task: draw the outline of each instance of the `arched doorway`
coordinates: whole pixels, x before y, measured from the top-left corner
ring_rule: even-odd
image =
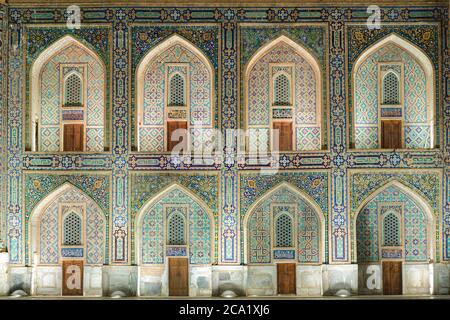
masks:
[[[319,62],[310,52],[301,45],[286,36],[282,35],[266,44],[256,51],[245,67],[244,80],[245,114],[245,126],[248,131],[247,150],[253,153],[259,153],[271,150],[280,151],[321,150],[325,140],[323,132],[322,118],[323,106],[322,99],[323,77]]]
[[[137,122],[136,142],[132,136],[133,150],[152,152],[171,152],[178,143],[183,146],[183,152],[190,151],[198,152],[213,145],[212,132],[214,125],[215,95],[215,84],[214,67],[203,51],[181,36],[174,34],[163,41],[150,50],[140,62],[136,70],[136,82]],[[176,141],[177,129],[184,129],[188,134],[180,132],[182,139]]]
[[[435,112],[435,73],[432,61],[420,48],[410,42],[395,34],[391,34],[371,46],[360,55],[354,65],[352,75],[353,97],[352,142],[351,147],[358,149],[422,149],[433,148],[439,143],[435,136],[436,121]]]
[[[26,151],[63,152],[102,152],[107,150],[108,123],[106,119],[106,68],[104,63],[97,53],[78,40],[71,36],[64,36],[44,50],[33,63],[30,73],[30,102],[31,106],[30,115],[27,119],[26,134],[27,132]]]
[[[157,296],[161,295],[180,296],[210,296],[212,291],[211,276],[211,266],[214,255],[214,231],[215,227],[214,216],[204,202],[186,188],[177,184],[173,184],[148,201],[143,207],[136,218],[136,256],[139,268],[138,296]]]
[[[253,295],[294,294],[318,295],[322,294],[322,283],[315,278],[310,284],[302,283],[297,276],[302,274],[303,269],[308,268],[310,273],[316,267],[318,274],[321,265],[325,259],[325,221],[320,209],[312,199],[300,190],[287,183],[282,183],[257,200],[250,208],[243,222],[245,245],[244,258],[249,270],[247,294]]]
[[[430,273],[429,262],[434,260],[435,251],[435,220],[432,210],[426,201],[414,191],[397,181],[393,181],[380,188],[367,198],[359,208],[355,220],[355,228],[354,232],[356,239],[357,258],[360,275],[359,292],[365,294],[384,294],[388,295],[399,294],[430,294],[433,289],[433,281],[430,281]]]
[[[32,263],[33,268],[32,281],[32,295],[101,295],[102,291],[101,282],[101,269],[106,260],[106,230],[107,220],[99,206],[88,196],[73,185],[66,183],[43,199],[33,210],[30,219],[30,255],[29,259]],[[92,279],[100,276],[96,281],[85,281],[85,279]],[[96,286],[90,285],[95,282],[100,284]]]

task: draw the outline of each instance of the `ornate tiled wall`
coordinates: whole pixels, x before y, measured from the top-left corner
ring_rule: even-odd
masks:
[[[180,207],[187,209],[184,218],[187,224],[186,229],[189,252],[182,255],[188,256],[191,264],[210,264],[212,260],[211,248],[215,246],[214,241],[211,237],[211,230],[216,221],[211,221],[208,215],[198,202],[180,189],[176,189],[169,191],[161,198],[144,212],[142,220],[141,234],[137,235],[141,240],[140,252],[136,253],[141,255],[140,263],[147,264],[164,264],[165,258],[168,254],[166,246],[167,230],[166,222],[168,213],[164,210],[165,204],[170,209],[176,208],[177,205],[187,205],[187,207]]]
[[[420,148],[424,149],[430,147],[430,128],[427,123],[428,117],[426,105],[426,80],[424,71],[417,61],[410,54],[393,44],[389,44],[374,53],[362,63],[355,76],[355,105],[358,106],[355,111],[355,147],[366,149],[377,149],[379,145],[378,132],[379,115],[378,78],[378,62],[389,61],[404,62],[404,70],[401,74],[404,79],[404,107],[400,115],[404,118],[404,143],[406,148]]]
[[[241,124],[243,128],[247,124],[251,130],[249,144],[254,149],[268,150],[268,129],[270,125],[270,86],[269,71],[271,63],[287,63],[294,64],[293,71],[295,83],[293,101],[293,114],[296,143],[295,150],[320,150],[322,142],[321,134],[326,135],[326,130],[321,132],[321,127],[326,128],[326,124],[322,124],[322,114],[326,114],[327,109],[322,101],[317,101],[317,82],[320,81],[315,74],[311,63],[318,61],[321,79],[325,79],[327,72],[327,53],[326,49],[327,29],[320,25],[312,26],[299,24],[294,27],[277,25],[269,27],[265,26],[245,25],[241,26],[240,48],[244,48],[241,52],[241,88],[249,88],[241,91],[241,106],[248,105],[248,111],[241,107]],[[287,43],[282,41],[269,48],[256,62],[251,57],[263,47],[277,41],[281,36],[285,36],[304,48],[309,52],[313,52],[312,57],[313,61],[308,61],[294,48]],[[251,69],[247,69],[250,62],[254,62]],[[321,87],[325,87],[326,81],[322,81]],[[252,139],[255,139],[261,143],[254,143]]]
[[[300,195],[285,187],[282,187],[277,189],[255,207],[249,214],[247,226],[242,226],[243,229],[247,228],[248,237],[247,241],[248,249],[248,263],[271,263],[276,257],[277,249],[274,243],[275,239],[271,227],[274,226],[274,219],[277,213],[277,209],[288,212],[293,211],[291,215],[295,224],[294,229],[294,243],[292,247],[296,247],[296,252],[291,258],[301,263],[317,263],[321,261],[321,232],[320,218],[321,212],[317,212]],[[277,250],[279,251],[289,252],[293,250]],[[277,207],[271,208],[271,204],[276,204]]]
[[[4,248],[6,244],[6,208],[7,203],[6,198],[6,190],[7,178],[6,174],[7,166],[7,139],[6,135],[7,113],[7,93],[6,89],[7,79],[6,67],[7,59],[5,59],[7,50],[7,33],[6,31],[8,23],[6,6],[2,5],[0,7],[0,50],[1,54],[0,63],[0,119],[0,153],[1,157],[0,164],[0,185],[2,186],[0,190],[1,195],[0,198],[0,248]]]
[[[357,251],[357,261],[362,262],[375,262],[381,259],[379,255],[380,249],[380,241],[381,237],[379,227],[379,222],[381,218],[382,204],[386,205],[390,203],[395,203],[398,208],[397,212],[403,220],[403,224],[401,229],[402,237],[402,250],[404,250],[400,256],[407,261],[427,261],[428,254],[427,245],[426,214],[420,206],[398,188],[392,186],[385,189],[365,205],[358,216],[356,223]]]
[[[27,216],[35,203],[30,197],[29,185],[33,194],[32,174],[39,178],[41,186],[59,184],[62,180],[82,184],[78,186],[97,202],[89,181],[104,172],[112,178],[98,190],[103,190],[108,199],[98,199],[99,206],[111,215],[109,260],[113,265],[135,263],[133,219],[143,203],[172,182],[176,182],[194,193],[198,192],[217,219],[214,260],[221,264],[240,263],[243,257],[242,219],[252,202],[271,188],[282,182],[290,183],[311,197],[322,211],[326,222],[326,255],[329,263],[351,263],[350,212],[360,196],[375,191],[376,179],[367,178],[369,185],[353,182],[348,173],[353,169],[378,170],[376,176],[381,180],[398,178],[402,182],[414,185],[413,180],[422,181],[426,187],[414,187],[436,210],[442,234],[442,261],[450,261],[450,185],[448,168],[450,147],[450,54],[447,41],[448,17],[447,7],[382,7],[382,24],[381,30],[369,30],[364,26],[367,19],[366,7],[284,7],[268,8],[256,7],[241,8],[187,7],[171,8],[142,7],[82,8],[82,29],[72,31],[65,27],[65,8],[9,8],[8,61],[8,126],[4,121],[2,127],[8,134],[7,224],[2,230],[8,237],[7,243],[11,264],[25,264]],[[283,34],[296,39],[310,48],[326,71],[323,88],[324,110],[330,110],[323,120],[322,143],[329,149],[320,151],[283,154],[276,160],[281,171],[274,175],[259,175],[268,165],[254,165],[246,154],[235,158],[236,142],[229,133],[223,159],[211,157],[208,163],[194,163],[190,157],[171,157],[165,154],[135,153],[135,70],[138,62],[149,49],[173,33],[180,34],[200,48],[213,64],[218,92],[215,121],[222,130],[242,127],[242,66],[260,45]],[[352,117],[351,73],[352,65],[362,51],[393,32],[419,46],[430,58],[441,77],[436,77],[438,150],[378,152],[348,150],[354,131],[349,121]],[[111,129],[106,128],[106,140],[111,142],[111,150],[105,153],[61,154],[24,152],[27,120],[23,118],[28,93],[26,71],[31,62],[23,59],[43,49],[57,39],[68,34],[90,43],[107,65],[107,103],[110,107]],[[419,170],[434,169],[444,170],[429,176],[442,178],[429,188]],[[52,188],[44,187],[38,197],[48,195]],[[402,179],[398,169],[404,170],[412,179]],[[428,188],[432,193],[434,200],[427,198]],[[107,208],[101,205],[104,200],[108,202]],[[138,193],[144,189],[145,196]]]
[[[107,263],[105,253],[108,247],[106,241],[107,219],[104,219],[105,215],[92,199],[85,196],[78,188],[72,187],[64,192],[56,198],[48,205],[44,211],[35,214],[40,214],[38,230],[40,247],[38,252],[40,264],[58,264],[61,254],[61,248],[59,244],[60,235],[62,232],[60,225],[60,219],[59,215],[63,215],[63,206],[65,203],[68,209],[76,205],[85,206],[85,215],[86,223],[84,224],[85,228],[83,232],[86,241],[82,241],[87,264],[101,265]]]
[[[95,220],[98,215],[104,216],[105,238],[101,239],[102,245],[96,244],[97,249],[91,254],[96,257],[91,259],[92,263],[108,262],[110,258],[108,249],[109,243],[109,234],[110,230],[109,226],[111,205],[111,196],[110,192],[111,186],[111,179],[110,174],[106,173],[69,172],[62,174],[55,174],[50,172],[40,173],[24,172],[24,185],[23,187],[26,192],[24,198],[24,209],[25,213],[24,218],[25,224],[24,233],[28,241],[31,224],[31,217],[33,210],[38,204],[47,199],[46,197],[52,194],[63,186],[67,184],[74,187],[70,191],[59,196],[52,201],[53,205],[63,202],[68,199],[66,202],[87,202],[86,212],[91,212],[86,217],[88,222]],[[25,263],[29,263],[30,242],[25,240],[24,252],[9,250],[11,257],[19,257],[23,254]],[[94,228],[94,225],[87,223],[86,230]],[[51,233],[58,230],[51,229]],[[91,241],[96,241],[96,237]],[[102,247],[101,253],[99,247]],[[89,250],[87,253],[89,258]],[[53,212],[53,219],[55,219]]]

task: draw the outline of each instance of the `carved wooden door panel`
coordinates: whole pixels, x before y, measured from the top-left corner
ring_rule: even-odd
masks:
[[[383,295],[402,295],[402,261],[383,261],[382,267],[383,271]]]
[[[281,263],[277,265],[277,274],[278,290],[278,294],[296,294],[296,263]]]
[[[188,258],[169,258],[169,296],[189,296],[188,277]]]

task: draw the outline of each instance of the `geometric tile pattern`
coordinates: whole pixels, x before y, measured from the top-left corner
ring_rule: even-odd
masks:
[[[189,89],[190,125],[194,125],[200,128],[204,126],[208,127],[212,125],[212,118],[211,107],[212,103],[211,90],[211,78],[207,67],[196,55],[187,48],[177,43],[160,53],[149,62],[144,75],[143,123],[140,127],[139,134],[140,132],[139,141],[140,145],[139,150],[144,151],[161,151],[164,143],[164,108],[167,103],[165,94],[166,70],[166,63],[185,63],[189,64]],[[168,68],[169,78],[173,74],[181,74],[186,73],[186,69],[178,66]],[[146,136],[151,134],[151,138]],[[146,130],[152,130],[150,133]],[[152,134],[156,132],[159,134]],[[146,126],[152,127],[141,127]]]
[[[21,109],[27,103],[22,89],[28,87],[23,72],[26,68],[24,61],[24,36],[28,31],[23,24],[38,24],[45,31],[34,32],[27,39],[30,51],[37,51],[56,40],[53,34],[69,33],[97,41],[88,41],[108,50],[98,50],[107,65],[107,73],[111,70],[112,90],[110,94],[115,107],[112,116],[113,151],[109,158],[113,163],[114,180],[105,197],[113,215],[113,238],[122,239],[123,247],[112,245],[112,260],[128,264],[132,258],[127,249],[133,237],[126,232],[132,222],[128,213],[128,194],[135,191],[127,184],[129,172],[126,163],[129,150],[127,126],[133,126],[128,110],[133,108],[133,74],[132,59],[140,36],[132,23],[154,23],[148,34],[147,46],[151,46],[174,32],[180,32],[207,53],[211,50],[215,55],[209,55],[222,81],[217,91],[221,93],[221,114],[214,115],[224,128],[236,128],[238,121],[238,93],[239,69],[236,62],[247,60],[238,58],[251,56],[252,49],[288,30],[297,34],[300,43],[305,43],[323,64],[325,54],[329,57],[329,76],[327,80],[330,89],[323,98],[330,101],[331,114],[325,119],[329,125],[330,151],[313,157],[301,155],[300,168],[311,169],[311,163],[319,159],[314,168],[331,169],[326,184],[330,196],[323,212],[330,224],[330,256],[332,261],[341,262],[349,261],[350,249],[346,240],[349,225],[347,202],[353,191],[347,194],[347,166],[352,166],[353,156],[346,153],[347,129],[352,130],[347,117],[346,104],[352,100],[345,90],[347,84],[346,53],[349,52],[349,63],[352,63],[354,53],[377,41],[380,37],[395,31],[419,46],[428,54],[443,77],[437,80],[443,96],[438,98],[445,110],[437,110],[436,114],[444,117],[436,117],[438,134],[440,121],[447,123],[449,105],[448,74],[450,57],[447,50],[442,50],[442,39],[447,39],[447,9],[437,6],[420,6],[405,8],[393,6],[382,9],[383,28],[377,32],[363,28],[362,39],[356,36],[344,37],[348,22],[366,22],[367,17],[352,7],[311,7],[304,11],[296,7],[248,8],[166,8],[82,8],[82,31],[59,28],[66,21],[60,9],[42,7],[39,11],[11,7],[8,13],[8,35],[0,45],[10,42],[8,75],[1,67],[0,74],[8,76],[8,87],[2,83],[3,93],[8,88],[8,103],[2,103],[2,112],[8,112],[8,122],[4,121],[2,132],[7,133],[8,145],[0,146],[7,156],[7,216],[8,246],[11,262],[22,264],[26,232],[25,216],[28,210],[23,207],[23,199],[27,196],[22,169],[27,168],[64,170],[68,162],[81,164],[67,166],[74,169],[89,170],[97,159],[92,156],[86,160],[76,154],[72,157],[47,155],[39,160],[36,156],[32,167],[25,160],[30,158],[22,155],[22,136],[30,127],[21,122],[28,117]],[[230,157],[221,173],[221,189],[215,188],[217,206],[222,234],[215,234],[223,243],[221,262],[239,263],[238,183],[236,162]],[[369,167],[378,168],[385,166],[395,167],[399,158],[403,168],[431,167],[445,163],[441,159],[448,156],[444,150],[435,152],[361,153],[359,159],[368,159],[360,167],[371,161]],[[445,201],[440,201],[443,195],[440,189],[442,183],[437,183],[438,194],[430,193],[431,202],[437,202],[436,211],[443,205],[442,221],[444,238],[448,239],[450,223],[448,169],[445,173]],[[158,170],[173,169],[173,163],[160,156],[142,159]],[[252,37],[242,38],[240,22],[265,23],[264,32],[253,32],[254,27],[247,31]],[[109,25],[111,38],[98,36],[98,32],[108,34],[104,29],[84,26],[101,22]],[[445,258],[450,257],[450,240],[443,243]],[[306,177],[302,176],[295,179],[295,183],[308,185]],[[218,25],[211,27],[188,25],[205,22]],[[208,28],[215,32],[192,32],[196,28]],[[450,140],[444,133],[441,137],[447,149]],[[383,173],[389,180],[391,173],[387,167]],[[315,27],[304,22],[321,24],[325,27]],[[427,24],[431,22],[441,21],[442,25]],[[66,176],[78,173],[60,172]],[[443,65],[438,66],[442,54]],[[371,187],[362,190],[367,194]],[[412,25],[402,26],[403,21]],[[414,160],[413,166],[406,160]],[[320,28],[327,32],[316,32]],[[17,51],[12,50],[17,43]],[[105,129],[105,135],[111,134]]]
[[[296,130],[297,146],[297,150],[305,150],[303,151],[312,150],[317,150],[321,145],[321,138],[320,127],[297,127]]]
[[[365,149],[378,148],[378,106],[378,92],[379,88],[378,81],[378,62],[403,62],[404,66],[404,124],[404,142],[406,148],[430,148],[430,129],[426,119],[428,119],[427,110],[426,80],[424,71],[414,57],[405,50],[393,44],[388,44],[373,53],[360,64],[355,76],[355,126],[356,148],[361,149]],[[397,77],[392,73],[388,73],[387,77],[391,75],[395,78]],[[420,124],[420,129],[414,128],[416,124]]]
[[[208,215],[198,203],[190,196],[181,190],[176,188],[165,194],[145,212],[142,219],[141,234],[137,236],[141,237],[141,263],[146,264],[163,264],[166,253],[165,246],[166,231],[163,229],[166,224],[163,211],[164,205],[168,205],[171,213],[174,209],[181,210],[175,206],[171,207],[170,205],[187,205],[189,209],[188,225],[189,243],[189,260],[191,264],[211,264],[211,222]]]
[[[87,103],[86,128],[89,135],[92,126],[98,126],[102,129],[96,130],[95,139],[91,135],[89,141],[86,146],[86,151],[100,152],[103,151],[103,132],[102,130],[104,121],[105,77],[103,67],[98,58],[76,44],[72,44],[56,53],[46,61],[40,77],[41,85],[41,121],[40,125],[46,125],[49,130],[41,130],[39,148],[40,151],[59,151],[60,139],[60,135],[53,134],[51,137],[46,134],[52,128],[54,134],[59,127],[61,119],[61,107],[63,104],[63,98],[61,95],[61,86],[63,86],[63,79],[60,79],[60,64],[65,63],[86,63],[88,71],[87,80]]]
[[[319,110],[316,110],[317,101],[316,100],[316,81],[314,72],[310,64],[297,52],[290,46],[284,43],[280,43],[274,47],[257,61],[249,72],[248,85],[248,125],[252,129],[256,126],[268,128],[269,124],[271,102],[269,97],[270,87],[270,81],[271,63],[294,63],[295,67],[295,89],[294,110],[295,125],[298,129],[296,132],[298,142],[297,145],[298,150],[320,150],[321,143],[320,138],[320,123],[317,123],[320,118]],[[304,125],[314,126],[314,133],[310,132],[302,136],[302,132],[308,129],[298,128]],[[252,136],[257,134],[254,130]]]
[[[315,212],[310,206],[304,205],[300,214],[299,210],[298,219],[298,261],[301,263],[318,263],[320,260],[321,236],[320,223],[318,218]]]
[[[86,241],[85,245],[86,251],[86,264],[102,264],[106,263],[106,257],[105,253],[106,245],[106,223],[103,214],[92,200],[77,189],[72,187],[63,193],[54,198],[45,210],[37,214],[41,215],[39,226],[40,230],[39,246],[40,248],[40,264],[55,264],[59,262],[60,258],[60,246],[58,234],[61,233],[59,211],[60,205],[66,205],[66,211],[70,211],[72,207],[76,208],[78,204],[86,204],[86,224],[83,226],[86,234]],[[76,214],[70,213],[67,217]],[[78,239],[76,244],[81,244]],[[66,235],[66,229],[64,229],[64,235]],[[66,236],[63,241],[67,241]],[[63,226],[66,227],[66,221]]]
[[[286,237],[293,232],[292,227],[292,221],[287,212],[293,211],[297,213],[297,229],[296,233],[298,238],[295,244],[300,263],[310,263],[320,261],[320,233],[321,233],[319,220],[314,210],[299,194],[295,193],[289,189],[284,187],[279,189],[267,197],[253,210],[249,212],[248,225],[248,259],[250,263],[271,263],[271,243],[275,247],[289,247],[293,246],[291,237]],[[286,230],[282,238],[279,237],[279,227],[280,219],[287,217],[287,226],[291,230]],[[271,219],[277,234],[276,239],[273,239],[273,235],[271,231]],[[277,203],[273,208],[273,212],[271,215],[271,205]],[[287,204],[296,206],[294,207],[286,206]],[[277,217],[274,222],[275,215]]]
[[[399,206],[396,207],[400,210],[399,214],[403,219],[403,228],[404,242],[399,245],[404,245],[405,250],[404,257],[406,261],[427,261],[428,257],[427,241],[426,220],[425,214],[419,205],[408,195],[403,192],[395,186],[390,186],[381,192],[366,204],[359,215],[356,222],[357,252],[358,262],[374,262],[379,261],[379,247],[383,243],[379,231],[384,229],[379,229],[379,220],[382,213],[380,205],[389,205],[389,209],[384,211],[391,212],[393,208],[390,203],[401,203],[403,206],[403,213]],[[392,214],[388,213],[383,223]],[[387,241],[386,234],[384,234],[384,241]]]

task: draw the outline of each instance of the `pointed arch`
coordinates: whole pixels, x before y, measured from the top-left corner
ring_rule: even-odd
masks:
[[[269,52],[275,47],[281,43],[283,43],[287,45],[308,61],[311,66],[312,67],[317,78],[317,81],[320,85],[322,82],[322,77],[320,69],[320,65],[317,59],[304,47],[288,37],[284,35],[282,35],[277,38],[264,45],[255,52],[250,59],[245,68],[245,79],[248,79],[250,72],[259,59]]]
[[[275,48],[281,44],[286,45],[302,58],[311,69],[315,80],[315,94],[314,98],[315,122],[302,125],[297,122],[297,93],[293,94],[295,90],[291,90],[291,97],[293,132],[293,137],[297,137],[297,129],[302,130],[308,130],[308,132],[318,131],[313,134],[315,137],[314,142],[305,143],[304,149],[300,148],[298,143],[294,141],[292,150],[312,150],[321,149],[325,135],[322,115],[323,109],[323,104],[322,93],[324,82],[319,60],[307,49],[303,46],[285,35],[280,36],[263,45],[254,53],[244,67],[244,122],[244,129],[260,130],[261,129],[270,130],[272,126],[270,118],[268,117],[270,123],[254,125],[250,124],[250,115],[251,102],[250,95],[251,93],[250,82],[253,70],[257,63]],[[291,88],[295,89],[296,85],[301,82],[296,81],[298,73],[294,64],[287,62],[286,64],[293,64],[292,69],[294,69]],[[250,141],[247,139],[247,150],[250,150]],[[285,64],[284,60],[277,63],[273,65]],[[269,105],[276,106],[269,100]],[[270,135],[264,139],[271,140]],[[273,95],[271,88],[269,95]],[[273,88],[273,82],[269,86]],[[271,112],[269,106],[267,112]]]
[[[317,203],[311,197],[301,190],[295,186],[287,182],[282,182],[271,189],[264,194],[259,197],[249,208],[246,212],[243,221],[242,220],[243,225],[242,225],[244,232],[243,236],[244,238],[244,263],[247,264],[248,262],[248,248],[249,244],[248,239],[249,234],[248,225],[248,221],[251,215],[256,208],[266,200],[278,192],[283,190],[287,190],[293,193],[303,200],[306,204],[312,208],[318,219],[320,231],[320,262],[322,263],[326,261],[325,250],[325,244],[326,240],[325,235],[326,222],[324,217],[322,211]]]
[[[391,187],[397,188],[399,190],[409,197],[415,204],[421,208],[425,216],[426,221],[427,239],[427,244],[428,254],[431,259],[434,259],[437,250],[436,245],[436,224],[437,218],[434,213],[433,209],[426,199],[425,199],[418,193],[398,180],[392,180],[387,183],[379,187],[363,200],[356,210],[352,219],[353,221],[351,231],[351,238],[353,243],[353,247],[355,251],[353,257],[357,258],[357,240],[356,223],[359,215],[366,206],[369,203],[384,191]]]
[[[203,200],[196,195],[191,191],[185,187],[180,184],[175,182],[161,190],[154,197],[150,199],[144,204],[135,218],[135,255],[136,253],[135,260],[138,266],[142,265],[141,260],[141,251],[142,241],[140,236],[142,231],[142,225],[143,219],[150,208],[166,196],[166,195],[175,190],[178,190],[185,194],[197,203],[203,210],[207,215],[209,219],[210,223],[211,255],[211,263],[213,260],[215,250],[215,246],[214,239],[216,225],[214,215],[210,209]],[[186,229],[190,226],[186,225]]]
[[[31,145],[32,151],[38,151],[38,147],[34,138],[37,135],[35,126],[33,124],[35,119],[41,119],[41,90],[42,74],[47,63],[49,61],[60,52],[73,45],[77,46],[88,53],[94,60],[94,61],[100,65],[103,72],[103,80],[106,84],[106,67],[104,62],[96,52],[87,45],[70,35],[66,35],[58,40],[42,51],[34,61],[31,67],[30,75],[31,89],[30,95],[31,113],[29,127],[30,125],[31,141]],[[103,102],[103,108],[105,108],[106,99]],[[106,123],[103,123],[103,127],[105,127]],[[61,85],[65,85],[65,82]],[[105,143],[103,143],[104,148]]]
[[[70,190],[73,190],[84,197],[91,201],[97,211],[101,213],[101,218],[104,224],[105,235],[106,237],[107,222],[104,211],[101,208],[91,197],[70,182],[66,182],[51,192],[37,203],[31,212],[28,222],[29,227],[28,234],[29,243],[27,245],[29,246],[28,255],[28,260],[32,265],[38,262],[33,260],[33,256],[38,247],[39,238],[38,240],[39,233],[38,230],[40,223],[40,217],[53,202],[55,200]],[[87,219],[83,222],[87,224]],[[105,246],[107,243],[106,238],[105,239]],[[86,243],[85,239],[82,240]]]
[[[211,117],[211,124],[204,127],[213,127],[214,119],[215,84],[214,71],[214,66],[204,53],[195,45],[183,37],[177,34],[173,34],[166,39],[162,41],[150,50],[140,61],[136,68],[136,117],[136,140],[137,150],[141,152],[141,134],[139,130],[144,120],[144,94],[145,76],[148,68],[153,60],[162,55],[175,45],[179,45],[187,49],[191,53],[206,67],[210,81],[209,91],[210,103],[209,110]],[[188,106],[190,105],[189,98],[186,94],[188,91],[190,81],[185,80],[185,101]],[[188,125],[191,121],[188,118]]]
[[[357,87],[357,83],[356,79],[357,73],[361,65],[374,53],[380,49],[390,44],[400,48],[410,54],[424,71],[426,80],[426,92],[427,118],[427,122],[430,127],[430,148],[435,148],[435,121],[436,123],[435,114],[436,107],[435,88],[435,70],[432,62],[428,55],[420,48],[416,45],[400,36],[395,33],[391,34],[386,36],[372,45],[361,53],[354,64],[352,74],[353,100],[352,104],[353,114],[352,124],[354,129],[356,126],[356,96],[354,93]],[[356,141],[356,133],[353,129],[353,141]]]

